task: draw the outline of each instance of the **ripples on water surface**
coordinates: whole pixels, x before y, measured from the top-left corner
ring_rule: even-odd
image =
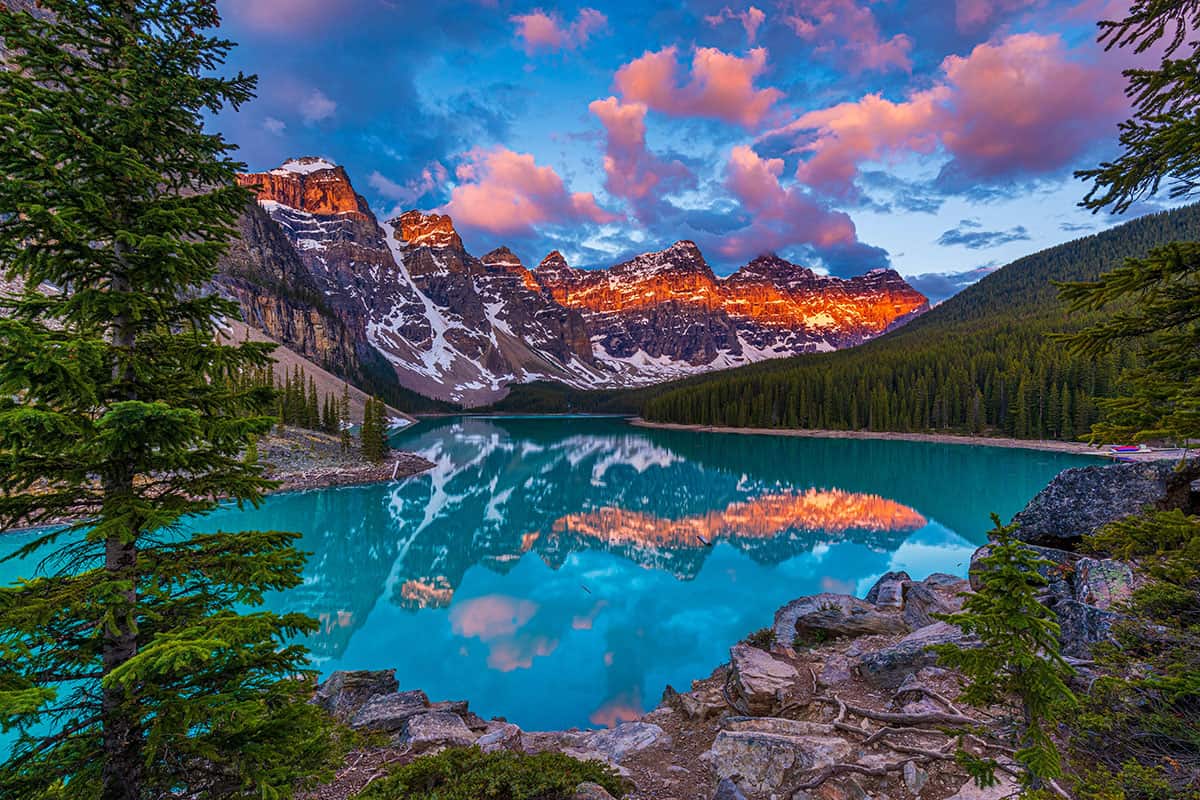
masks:
[[[726,435],[640,429],[611,418],[460,418],[425,422],[394,439],[395,446],[416,451],[437,465],[426,474],[391,484],[276,495],[255,511],[222,510],[195,526],[203,529],[274,528],[304,532],[300,547],[311,552],[303,586],[271,599],[272,608],[305,612],[321,620],[322,630],[306,642],[323,674],[338,669],[395,668],[402,688],[424,688],[433,699],[467,699],[482,716],[503,715],[527,729],[600,726],[637,716],[655,705],[665,684],[684,687],[727,658],[727,647],[752,630],[769,625],[775,608],[798,596],[823,591],[862,593],[887,569],[904,569],[917,578],[939,571],[964,575],[972,550],[984,540],[991,511],[1011,517],[1058,471],[1090,460],[1048,452],[911,442]],[[34,561],[0,564],[0,582],[31,571]],[[22,536],[0,541],[4,553],[19,547]]]

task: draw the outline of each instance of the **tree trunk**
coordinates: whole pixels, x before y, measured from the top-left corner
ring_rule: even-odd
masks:
[[[137,690],[119,686],[101,688],[102,745],[104,754],[102,800],[140,800],[143,780],[143,749],[140,702]],[[137,655],[137,636],[135,622],[138,601],[136,561],[140,527],[135,523],[127,530],[115,531],[106,539],[104,568],[109,580],[127,582],[130,588],[122,593],[124,602],[116,608],[115,623],[104,630],[102,644],[102,671],[105,677]],[[138,393],[130,386],[134,377],[128,362],[136,345],[136,327],[127,314],[120,314],[113,321],[110,334],[116,357],[112,369],[115,399],[135,400]],[[126,512],[135,498],[133,467],[127,465],[117,465],[104,482],[103,516],[116,512]],[[112,277],[111,288],[113,292],[126,293],[132,288],[126,274],[120,273]],[[126,266],[121,246],[118,241],[113,247],[121,267]]]
[[[142,741],[139,704],[136,695],[122,686],[103,687],[101,700],[102,740],[104,756],[102,800],[140,800],[142,781]],[[105,541],[105,569],[111,580],[128,580],[134,588],[124,594],[130,616],[135,612],[137,600],[136,583],[136,567],[137,547],[136,540],[114,534]],[[137,639],[132,620],[118,617],[115,627],[105,630],[102,646],[102,667],[105,677],[137,654]],[[132,481],[128,484],[131,497]]]

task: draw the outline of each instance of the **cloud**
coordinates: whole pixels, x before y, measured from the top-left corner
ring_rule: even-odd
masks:
[[[623,103],[615,97],[591,102],[589,109],[600,121],[606,131],[606,150],[604,159],[605,187],[610,194],[630,201],[639,220],[645,223],[654,222],[670,205],[664,195],[694,185],[695,177],[682,161],[661,159],[647,150],[645,121],[647,106],[641,103]]]
[[[282,136],[286,128],[286,123],[274,117],[268,116],[263,120],[262,127],[274,136]]]
[[[625,101],[642,103],[652,109],[672,116],[714,118],[751,128],[757,128],[784,93],[774,88],[755,88],[755,80],[766,70],[767,50],[761,47],[750,50],[743,58],[712,48],[695,48],[687,83],[680,83],[677,47],[671,46],[655,52],[648,52],[621,67],[615,75],[614,86]]]
[[[295,32],[318,22],[339,17],[354,4],[355,0],[235,0],[231,2],[222,2],[221,6],[224,13],[239,22],[261,32],[286,34]]]
[[[988,264],[974,269],[961,272],[947,273],[927,273],[915,276],[906,276],[905,280],[915,289],[927,297],[932,304],[940,303],[1000,268],[994,264]]]
[[[779,180],[784,168],[783,159],[762,159],[750,146],[738,145],[732,149],[726,172],[726,187],[736,197],[750,217],[750,226],[722,238],[718,249],[724,256],[734,259],[745,259],[768,252],[798,246],[809,247],[833,274],[851,275],[888,264],[886,252],[859,242],[853,221],[847,214],[828,209],[799,186],[783,187]]]
[[[299,112],[307,123],[312,124],[331,118],[336,112],[338,104],[318,89],[313,89],[299,104]]]
[[[994,19],[1007,14],[1042,4],[1043,0],[955,0],[955,15],[957,28],[961,32],[968,32],[981,29]]]
[[[593,35],[605,29],[608,23],[608,16],[593,8],[582,8],[573,23],[565,25],[557,14],[549,14],[540,9],[536,9],[527,14],[510,16],[509,20],[515,24],[517,37],[522,40],[525,52],[530,55],[539,50],[557,51],[584,46]]]
[[[535,226],[544,223],[590,222],[595,223],[615,222],[624,218],[599,207],[592,193],[568,192],[561,177],[550,166],[537,166],[533,155],[520,153],[498,146],[489,150],[469,151],[455,172],[460,183],[453,188],[449,202],[441,209],[452,216],[457,224],[500,234],[529,235]]]
[[[1092,223],[1061,222],[1059,226],[1060,230],[1067,232],[1082,232],[1095,230],[1096,226]]]
[[[977,220],[963,219],[957,227],[946,231],[937,240],[937,244],[944,246],[950,246],[961,245],[973,250],[986,249],[1017,241],[1023,241],[1032,239],[1024,226],[1017,226],[1006,231],[995,231],[981,230],[982,225]]]
[[[950,157],[937,180],[946,191],[962,191],[981,182],[1014,180],[1052,173],[1068,167],[1097,142],[1109,140],[1126,104],[1119,79],[1113,68],[1074,58],[1057,34],[1024,33],[976,46],[967,57],[952,55],[942,60],[942,79],[932,87],[914,92],[898,103],[877,94],[804,114],[788,125],[761,138],[794,137],[794,149],[804,157],[796,176],[810,186],[838,196],[854,197],[860,163],[943,150]]]
[[[726,5],[718,13],[705,16],[704,20],[709,26],[716,27],[727,21],[735,20],[740,22],[747,35],[747,41],[752,45],[756,40],[758,30],[765,21],[766,16],[764,12],[755,6],[748,7],[745,11],[736,12]]]
[[[442,185],[449,178],[446,169],[440,162],[434,161],[424,167],[415,177],[403,182],[392,180],[377,170],[368,175],[368,183],[380,196],[396,202],[396,208],[386,216],[391,217],[410,207],[426,194]]]
[[[910,37],[904,34],[897,34],[886,40],[882,37],[877,19],[869,7],[858,0],[796,0],[791,13],[784,16],[784,22],[804,41],[814,46],[814,53],[830,58],[853,72],[865,70],[880,71],[895,69],[911,72],[912,62],[909,56],[913,43]]]

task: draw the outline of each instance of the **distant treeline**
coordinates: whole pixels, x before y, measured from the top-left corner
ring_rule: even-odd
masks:
[[[1073,438],[1086,432],[1098,416],[1094,399],[1114,394],[1121,371],[1135,362],[1137,353],[1127,350],[1099,360],[1071,355],[1051,334],[1075,330],[1095,318],[1066,313],[1053,282],[1091,280],[1129,257],[1144,255],[1150,248],[1173,241],[1200,239],[1200,205],[1138,218],[1117,228],[1057,246],[1009,264],[898,331],[852,350],[773,361],[669,384],[641,397],[641,414],[654,421],[725,426],[999,433],[1020,438]]]

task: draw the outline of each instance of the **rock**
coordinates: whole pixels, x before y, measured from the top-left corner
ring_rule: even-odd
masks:
[[[726,701],[718,689],[705,689],[679,694],[675,698],[678,707],[689,719],[702,721],[717,716],[728,708]]]
[[[394,669],[377,671],[336,671],[323,683],[317,687],[313,702],[340,720],[348,721],[375,696],[396,693],[399,686]]]
[[[903,604],[903,584],[912,580],[906,571],[889,571],[879,578],[867,593],[865,598],[866,602],[879,606],[900,608]]]
[[[775,615],[773,626],[776,636],[776,642],[781,645],[791,645],[796,637],[796,620],[804,615],[835,608],[848,615],[855,608],[872,608],[871,604],[850,595],[831,593],[821,593],[796,599],[779,609]]]
[[[600,754],[608,761],[619,764],[632,753],[638,752],[661,742],[665,744],[671,742],[659,725],[642,722],[624,722],[611,729],[589,732],[579,737],[578,744],[582,749]]]
[[[906,761],[903,767],[902,771],[904,782],[908,790],[914,797],[919,795],[928,780],[928,773],[919,767],[912,761]]]
[[[423,691],[398,692],[372,697],[354,716],[349,723],[352,728],[374,731],[392,732],[401,730],[410,718],[428,711],[430,707],[428,698]]]
[[[751,791],[772,792],[798,776],[846,759],[854,749],[854,745],[836,734],[832,726],[826,724],[775,718],[728,718],[705,756],[720,779],[737,779]]]
[[[740,642],[730,650],[733,677],[732,684],[735,692],[743,701],[752,714],[768,714],[776,705],[780,696],[793,690],[799,677],[797,669],[791,665],[775,659],[767,652]]]
[[[729,778],[724,778],[719,781],[716,791],[710,800],[746,800],[745,796],[741,791],[733,780]]]
[[[855,638],[860,636],[893,634],[908,630],[901,616],[892,611],[880,611],[864,602],[862,606],[852,606],[848,613],[837,607],[816,611],[797,617],[795,624],[797,640],[820,642],[838,638]]]
[[[485,753],[497,752],[503,750],[522,751],[522,731],[517,725],[510,723],[492,723],[486,731],[475,740],[475,744]]]
[[[590,782],[584,782],[577,786],[571,800],[615,800],[610,793],[598,784]]]
[[[411,746],[417,752],[437,747],[458,746],[466,746],[472,744],[476,738],[459,716],[448,711],[430,711],[408,718],[398,742]]]
[[[902,685],[906,677],[924,667],[936,665],[937,657],[929,648],[933,645],[951,643],[967,643],[971,641],[958,627],[945,622],[937,622],[911,633],[895,644],[876,651],[864,653],[859,660],[859,673],[867,682],[880,688],[895,689]]]
[[[900,617],[908,631],[915,631],[933,624],[937,621],[933,615],[953,613],[961,609],[962,599],[955,596],[958,591],[951,591],[952,585],[931,585],[925,582],[917,583],[910,583],[905,586],[903,610]],[[969,589],[969,584],[965,581],[959,581],[959,590]]]
[[[1065,656],[1081,659],[1090,659],[1093,645],[1112,638],[1112,624],[1121,617],[1118,614],[1072,600],[1061,600],[1054,605],[1053,609],[1058,618],[1060,629],[1061,652]]]
[[[1067,469],[1057,476],[1012,519],[1019,526],[1015,534],[1018,539],[1032,544],[1070,549],[1084,537],[1094,533],[1105,524],[1139,513],[1148,507],[1157,510],[1190,509],[1190,474],[1200,467],[1200,460],[1193,459],[1183,473],[1177,472],[1172,461],[1141,462]]]
[[[1077,561],[1074,585],[1074,599],[1082,603],[1107,611],[1115,604],[1126,602],[1131,598],[1135,587],[1134,575],[1130,565],[1120,560],[1088,558],[1084,557]]]
[[[1073,579],[1078,558],[1075,554],[1059,549],[1027,545],[1041,559],[1047,563],[1038,566],[1038,573],[1048,582],[1043,591],[1052,601],[1074,597]],[[980,580],[983,568],[979,562],[990,553],[990,546],[986,545],[977,549],[972,556],[969,571],[971,589],[978,591],[982,584]]]
[[[818,675],[818,683],[825,687],[833,687],[848,682],[852,677],[850,660],[844,657],[834,654],[827,659]]]
[[[1004,773],[997,772],[996,777],[1000,780],[997,784],[985,789],[979,788],[973,780],[969,780],[961,786],[959,791],[944,800],[1004,800],[1015,797],[1020,794],[1018,785],[1011,777]]]

